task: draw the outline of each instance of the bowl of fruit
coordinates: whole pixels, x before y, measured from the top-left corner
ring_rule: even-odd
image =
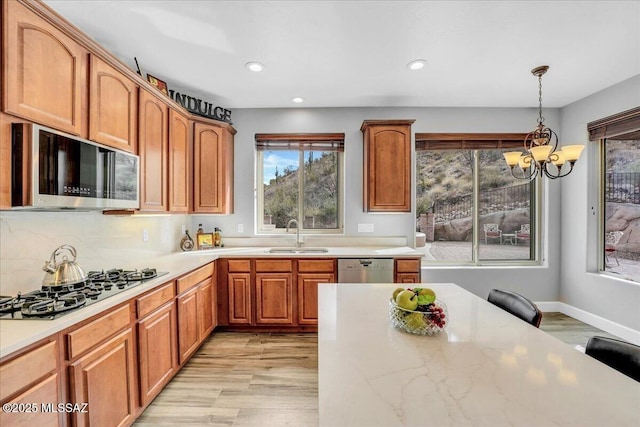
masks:
[[[389,301],[389,317],[392,324],[396,327],[412,334],[425,335],[434,335],[444,330],[449,319],[446,305],[441,301],[437,299],[434,290],[427,288],[414,288],[410,289],[398,288],[394,292]]]

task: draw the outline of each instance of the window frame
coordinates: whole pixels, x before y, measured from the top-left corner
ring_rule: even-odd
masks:
[[[606,270],[605,236],[606,230],[606,189],[606,146],[607,140],[640,140],[640,106],[588,123],[587,128],[590,140],[598,144],[598,162],[599,166],[597,182],[598,188],[598,199],[599,214],[596,228],[598,235],[597,240],[599,248],[596,252],[598,273],[607,276],[639,283],[640,277],[628,276]]]
[[[479,163],[479,151],[494,149],[524,149],[524,141],[527,133],[415,133],[416,163],[417,161],[417,152],[425,150],[472,150],[474,163],[473,176],[473,186],[472,251],[472,257],[471,261],[449,260],[431,260],[423,259],[422,264],[430,266],[468,266],[472,267],[493,266],[538,266],[542,264],[542,247],[541,240],[543,223],[541,214],[543,202],[543,191],[542,178],[536,178],[532,187],[530,215],[531,222],[530,259],[479,259],[480,251],[481,233],[479,229],[480,222],[479,203],[480,197],[479,182],[480,178]],[[417,181],[417,170],[415,178]],[[528,182],[522,179],[523,183]]]
[[[344,206],[345,202],[344,191],[344,133],[280,133],[268,134],[255,134],[256,168],[256,235],[287,235],[286,229],[270,228],[265,228],[264,219],[264,161],[263,152],[269,151],[269,145],[274,145],[274,151],[299,151],[298,184],[298,215],[296,219],[300,228],[300,232],[305,234],[328,235],[339,235],[344,234]],[[304,173],[299,173],[304,170],[305,155],[310,151],[334,151],[338,153],[337,160],[337,227],[329,229],[310,229],[304,227]],[[287,150],[287,146],[292,149]]]

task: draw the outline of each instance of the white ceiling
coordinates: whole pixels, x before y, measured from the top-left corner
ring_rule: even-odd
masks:
[[[539,65],[550,65],[550,70],[543,78],[543,107],[561,107],[640,73],[640,1],[203,1],[113,1],[48,0],[44,1],[135,70],[133,57],[137,57],[142,71],[164,79],[171,88],[229,108],[437,106],[446,107],[529,107],[538,105],[537,80],[529,71]],[[421,57],[429,62],[421,71],[408,71],[406,64]],[[260,73],[249,72],[243,64],[257,60],[267,67]],[[304,104],[294,104],[291,100],[294,96],[304,97]]]

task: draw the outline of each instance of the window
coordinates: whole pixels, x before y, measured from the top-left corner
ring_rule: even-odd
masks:
[[[474,264],[503,262],[535,261],[538,186],[533,182],[514,178],[504,160],[503,152],[522,147],[525,134],[416,134],[416,177],[417,229],[426,235],[425,261]]]
[[[343,228],[342,186],[344,139],[344,134],[257,134],[255,137],[258,163],[257,204],[259,233],[280,233],[285,232],[291,220],[295,220],[301,231],[308,233],[341,233]]]
[[[600,220],[601,251],[599,251],[601,271],[620,276],[633,280],[640,281],[640,239],[636,238],[637,228],[640,223],[640,107],[588,124],[590,139],[600,141],[601,145],[601,198],[602,214]]]

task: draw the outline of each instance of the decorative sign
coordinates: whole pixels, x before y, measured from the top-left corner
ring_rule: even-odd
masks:
[[[163,81],[149,74],[147,74],[147,80],[157,89],[163,93],[168,96],[168,90],[166,82]]]
[[[191,113],[216,120],[223,121],[232,124],[231,119],[231,110],[218,106],[214,106],[213,104],[194,97],[179,93],[173,90],[169,90],[169,96],[175,101]]]

